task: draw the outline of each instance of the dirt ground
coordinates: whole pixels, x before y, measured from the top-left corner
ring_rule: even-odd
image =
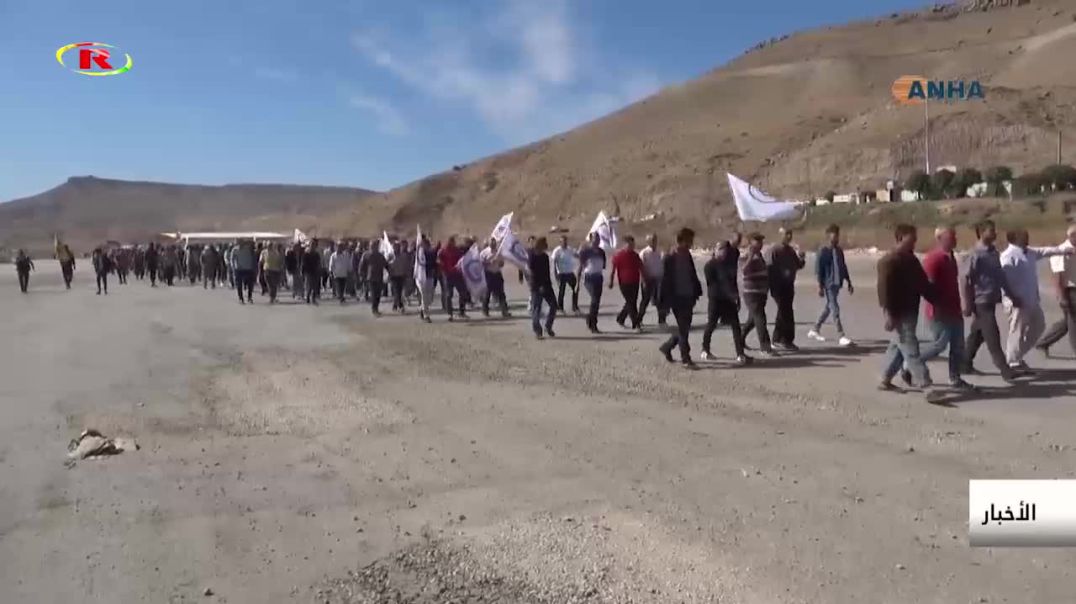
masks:
[[[374,319],[366,306],[239,305],[231,291],[114,285],[110,296],[94,296],[90,271],[80,267],[73,291],[63,291],[56,264],[40,261],[28,295],[19,294],[11,266],[0,273],[0,501],[0,601],[19,602],[612,602],[843,603],[1072,602],[1076,555],[1063,549],[970,549],[966,535],[968,478],[1071,478],[1076,472],[1074,370],[1068,345],[1058,345],[1057,358],[1029,357],[1043,375],[1030,383],[1006,389],[996,375],[971,378],[986,388],[976,399],[953,400],[950,407],[927,405],[920,394],[883,394],[874,389],[884,344],[869,261],[855,261],[856,295],[845,297],[844,319],[856,349],[807,342],[802,334],[821,306],[804,274],[797,303],[802,351],[733,371],[728,331],[718,331],[713,349],[723,358],[694,373],[665,363],[655,349],[664,334],[622,332],[612,321],[620,297],[609,294],[601,322],[607,334],[591,338],[578,317],[558,321],[555,342],[530,336],[519,286],[513,286],[516,319],[422,324],[414,316]],[[85,427],[136,439],[142,449],[65,468],[66,443]],[[944,360],[931,366],[936,378],[945,379]],[[977,366],[992,372],[984,351]],[[1048,318],[1058,311],[1048,295]]]

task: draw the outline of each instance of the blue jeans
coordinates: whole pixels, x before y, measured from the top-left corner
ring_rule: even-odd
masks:
[[[545,329],[547,333],[552,331],[558,305],[551,289],[543,288],[532,288],[530,299],[531,307],[532,329],[536,335],[542,335],[541,317],[543,302],[548,306],[547,317],[545,323]]]
[[[882,378],[884,383],[889,383],[905,366],[912,375],[914,384],[924,387],[932,385],[930,375],[921,355],[917,332],[918,317],[907,317],[896,320],[892,337],[886,352]]]
[[[933,319],[929,322],[929,326],[933,340],[926,345],[921,351],[921,358],[925,362],[938,357],[947,347],[949,351],[948,360],[948,368],[950,384],[957,384],[961,379],[961,368],[964,358],[964,323],[962,319],[946,320]]]
[[[815,324],[815,331],[819,331],[826,320],[832,317],[838,336],[844,336],[845,334],[840,316],[839,294],[841,289],[840,286],[831,286],[825,286],[824,291],[826,305]]]
[[[603,277],[601,273],[589,274],[591,275],[584,274],[584,285],[590,297],[590,304],[586,322],[589,329],[597,329],[597,325],[601,299],[602,295]]]

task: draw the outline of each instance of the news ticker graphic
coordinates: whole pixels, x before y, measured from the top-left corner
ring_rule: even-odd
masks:
[[[1076,547],[1076,480],[969,480],[969,540],[972,547]]]

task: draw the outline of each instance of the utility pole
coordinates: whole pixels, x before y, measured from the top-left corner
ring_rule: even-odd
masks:
[[[1062,131],[1058,129],[1057,138],[1057,164],[1060,165],[1062,164]]]
[[[930,127],[929,100],[928,98],[924,103],[925,107],[925,131],[924,140],[925,154],[926,174],[931,175],[930,145],[929,142],[930,132],[929,125]]]

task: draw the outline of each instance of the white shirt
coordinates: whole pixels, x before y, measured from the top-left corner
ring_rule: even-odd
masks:
[[[336,251],[330,256],[329,265],[331,273],[334,278],[347,278],[350,272],[352,263],[352,256],[350,251]]]
[[[1070,256],[1058,256],[1055,256],[1050,259],[1051,272],[1055,274],[1064,273],[1065,287],[1072,288],[1076,288],[1076,257]],[[1063,251],[1069,250],[1075,247],[1067,240],[1056,249]]]
[[[491,247],[487,246],[480,254],[480,258],[482,261],[486,272],[497,274],[501,273],[504,265],[504,260],[499,257],[495,257],[496,253]]]
[[[559,246],[554,249],[551,259],[556,274],[570,274],[574,275],[577,271],[578,253],[575,249],[569,247]]]
[[[664,266],[663,265],[663,253],[659,250],[654,250],[651,246],[647,246],[639,254],[644,267],[644,273],[647,278],[656,279],[660,279],[663,275]]]
[[[1061,248],[1041,248],[1029,247],[1022,249],[1015,245],[1010,244],[1000,255],[1001,265],[1010,289],[1018,297],[1025,308],[1033,308],[1039,306],[1041,302],[1037,272],[1036,263],[1043,258],[1064,254],[1065,250]],[[1011,307],[1011,300],[1006,295],[1003,300],[1006,307]],[[1057,259],[1052,257],[1051,263]]]

